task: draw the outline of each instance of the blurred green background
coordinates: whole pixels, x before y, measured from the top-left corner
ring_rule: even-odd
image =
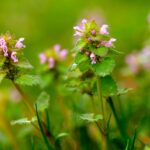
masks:
[[[72,49],[74,44],[73,33],[73,27],[83,18],[98,18],[97,21],[108,24],[110,27],[109,29],[111,34],[117,39],[116,46],[117,49],[124,52],[124,55],[119,56],[117,59],[117,66],[118,70],[125,65],[124,60],[126,54],[134,50],[141,49],[146,39],[150,37],[148,26],[147,16],[150,11],[150,1],[146,0],[0,0],[0,33],[10,32],[10,33],[15,35],[17,38],[21,37],[25,37],[26,50],[24,48],[24,53],[30,61],[35,67],[35,69],[38,68],[39,63],[38,54],[45,49],[50,47],[54,44],[59,43],[64,47],[70,50]],[[141,90],[139,90],[137,96],[137,93],[133,93],[127,97],[123,97],[123,100],[129,98],[126,102],[125,110],[128,111],[126,115],[128,118],[133,117],[133,122],[138,120],[138,115],[142,115],[140,112],[142,112],[146,106],[145,105],[149,103],[150,94],[144,92],[149,89],[150,89],[149,85],[147,86],[148,81],[149,83],[149,77],[142,79],[137,79],[140,84]],[[9,99],[11,94],[7,91],[9,83],[5,81],[0,87],[0,99],[1,105],[9,109],[6,114],[8,118],[6,119],[11,120],[11,115],[19,118],[23,106],[17,103],[10,106],[8,106],[12,104],[5,104],[5,101],[1,102],[2,99]],[[31,97],[35,97],[39,92],[39,88],[26,88],[26,89]],[[145,104],[142,103],[141,97],[147,100]],[[145,110],[144,114],[148,113],[149,107]],[[0,125],[4,120],[0,116]],[[0,134],[0,139],[5,141],[5,139],[1,138],[3,135]],[[147,117],[143,115],[141,120]],[[3,108],[0,108],[0,109],[4,114]],[[1,95],[4,91],[6,95]],[[135,124],[133,123],[131,126],[131,129]],[[23,129],[28,131],[28,128]],[[146,126],[149,125],[145,122]],[[56,120],[59,120],[59,116]],[[147,121],[149,124],[150,120]],[[127,83],[131,81],[129,80]],[[130,87],[130,83],[128,86]],[[84,101],[83,104],[84,107]]]
[[[118,49],[124,52],[128,52],[134,49],[140,48],[144,39],[147,35],[147,15],[150,10],[150,1],[144,0],[95,0],[33,0],[1,0],[0,5],[0,32],[4,33],[7,31],[19,37],[22,36],[26,38],[26,42],[27,48],[25,52],[28,56],[31,61],[35,57],[33,63],[37,64],[38,61],[36,56],[39,52],[55,43],[59,43],[66,47],[70,49],[72,48],[73,38],[72,39],[73,31],[73,26],[76,25],[77,21],[82,18],[88,18],[91,12],[97,11],[97,15],[104,18],[104,22],[110,25],[110,29],[113,36],[118,40],[116,44]]]

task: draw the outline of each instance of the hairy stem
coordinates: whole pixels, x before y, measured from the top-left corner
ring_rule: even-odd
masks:
[[[101,84],[100,77],[98,76],[96,76],[97,80],[97,86],[98,98],[101,104],[101,110],[103,117],[103,130],[101,131],[100,129],[102,137],[102,143],[101,141],[102,146],[101,149],[103,150],[107,150],[107,138],[106,125],[105,120],[104,105],[102,97],[101,86]]]
[[[103,117],[103,125],[105,128],[105,116],[104,109],[104,105],[102,97],[101,88],[101,83],[100,78],[101,77],[97,76],[97,86],[98,98],[101,104],[101,110]]]

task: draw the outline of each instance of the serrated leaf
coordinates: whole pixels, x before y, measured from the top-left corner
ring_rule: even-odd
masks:
[[[40,80],[39,76],[36,75],[32,75],[24,74],[19,76],[15,79],[15,83],[22,85],[32,86],[35,85],[40,84]]]
[[[78,67],[81,72],[85,72],[89,70],[90,66],[90,62],[91,61],[88,60],[84,61],[78,65]]]
[[[38,118],[34,117],[30,120],[26,118],[22,118],[17,120],[11,121],[11,125],[12,125],[21,124],[19,125],[26,124],[31,124],[33,122],[37,121],[37,119]]]
[[[110,74],[113,70],[115,66],[115,62],[113,58],[109,57],[106,58],[100,62],[95,63],[97,64],[92,64],[91,66],[95,73],[98,75],[103,77]]]
[[[20,60],[16,63],[13,62],[13,65],[18,67],[21,68],[32,69],[33,67],[29,62],[24,56],[21,56],[17,59]]]
[[[106,77],[101,77],[101,85],[102,95],[106,97],[116,95],[118,91],[117,92],[117,88],[118,90],[116,82],[113,80],[111,76],[104,76]]]
[[[38,112],[42,112],[46,109],[48,108],[49,104],[50,97],[46,92],[42,92],[37,99],[36,104],[37,104]]]
[[[6,74],[5,72],[0,72],[0,84],[4,78],[5,78]]]
[[[90,122],[97,122],[98,120],[102,120],[103,118],[103,116],[99,114],[97,115],[92,114],[94,113],[86,113],[88,114],[84,114],[80,115],[80,118],[83,120]]]
[[[75,50],[80,50],[85,47],[86,43],[84,40],[80,39],[81,40],[78,40],[74,49]]]
[[[108,52],[108,48],[104,47],[99,47],[101,48],[95,48],[91,50],[95,53],[93,54],[95,54],[102,57],[106,56]]]
[[[56,141],[57,140],[61,138],[69,135],[68,133],[64,132],[63,133],[59,133],[56,137]]]
[[[88,60],[88,57],[84,54],[80,52],[79,51],[75,57],[75,62],[74,60],[75,64],[77,64],[78,65],[83,62]]]

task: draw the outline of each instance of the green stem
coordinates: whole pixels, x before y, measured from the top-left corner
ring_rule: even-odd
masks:
[[[128,136],[124,127],[124,125],[123,127],[119,117],[118,116],[114,105],[113,101],[111,97],[108,97],[107,101],[110,106],[110,107],[112,110],[114,116],[119,129],[121,134],[125,140],[128,139]]]
[[[98,98],[101,104],[101,110],[103,117],[103,130],[101,131],[100,129],[102,138],[101,146],[102,144],[101,149],[103,150],[107,150],[107,137],[106,124],[105,120],[104,105],[102,97],[101,87],[101,83],[100,78],[99,76],[96,76],[97,80],[97,86]]]
[[[53,149],[49,142],[48,141],[47,136],[45,134],[44,130],[42,126],[42,122],[41,122],[37,109],[37,105],[35,105],[37,118],[40,130],[46,145],[48,150],[52,150]]]
[[[97,86],[98,98],[101,104],[101,110],[103,117],[103,125],[105,128],[105,116],[104,109],[104,105],[102,97],[101,88],[101,83],[100,78],[101,77],[97,76]]]

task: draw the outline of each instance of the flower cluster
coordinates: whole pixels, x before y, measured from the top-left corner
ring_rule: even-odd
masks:
[[[75,26],[74,28],[75,32],[74,36],[76,36],[80,37],[79,41],[81,41],[86,44],[82,44],[84,45],[80,50],[86,54],[91,59],[91,63],[94,64],[96,64],[97,61],[99,56],[98,57],[96,50],[100,52],[100,48],[106,48],[106,51],[114,47],[114,45],[113,43],[117,40],[114,38],[112,38],[109,36],[108,25],[104,24],[99,28],[95,21],[91,21],[89,22],[85,19],[83,19],[82,22],[83,23],[79,26]],[[93,50],[94,48],[96,51],[94,53]],[[99,49],[99,50],[98,50],[95,49]]]
[[[62,49],[61,51],[61,46],[58,44],[55,45],[51,48],[47,50],[46,51],[39,54],[40,63],[43,64],[48,63],[48,65],[49,69],[53,69],[58,61],[62,61],[65,60],[68,53],[69,52],[65,49]]]
[[[13,36],[11,36],[7,34],[7,35],[0,36],[0,55],[1,53],[4,57],[11,58],[9,59],[13,60],[14,63],[17,63],[18,61],[18,59],[16,55],[17,55],[17,51],[23,48],[25,48],[25,46],[22,42],[24,41],[24,38],[20,38],[19,40],[15,40],[11,37]]]
[[[129,68],[132,72],[136,74],[139,73],[140,69],[149,70],[150,70],[150,46],[146,46],[143,50],[139,52],[135,52],[130,54],[126,57],[126,62]]]

